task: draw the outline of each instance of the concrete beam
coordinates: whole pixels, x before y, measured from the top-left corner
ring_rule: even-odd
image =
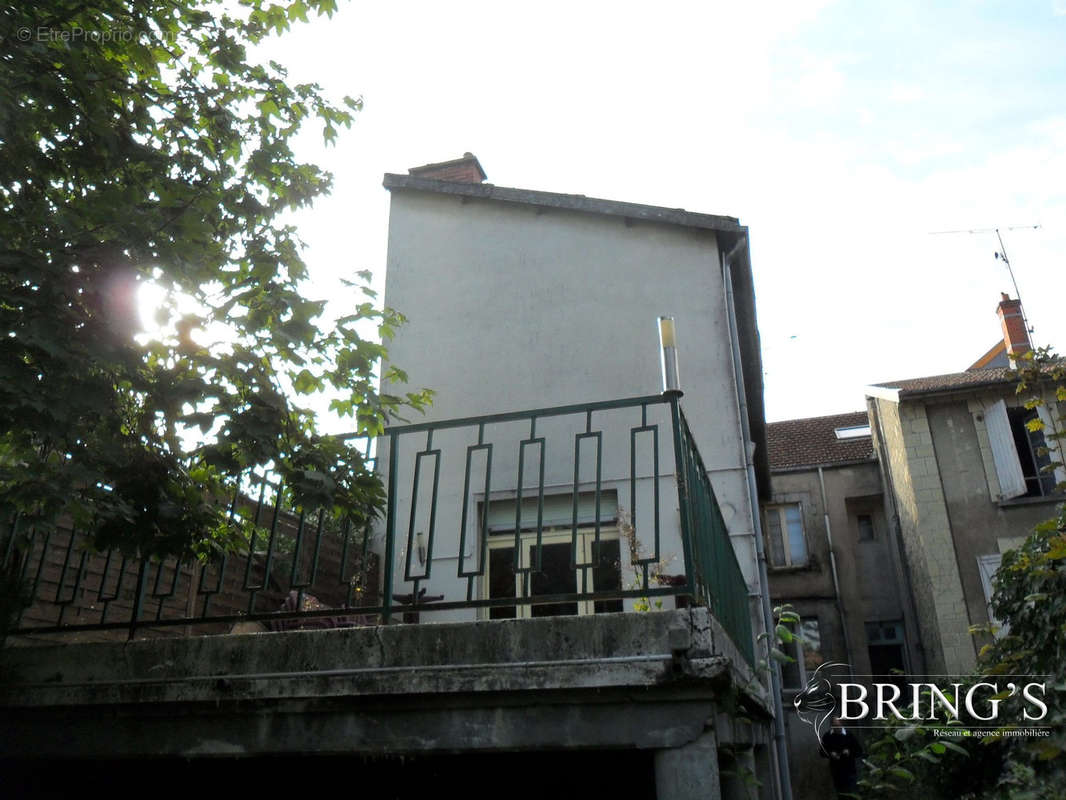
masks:
[[[736,690],[751,715],[766,719],[766,694],[707,608],[661,612],[257,634],[62,646],[6,648],[0,652],[0,757],[54,756],[113,757],[160,755],[324,753],[411,753],[569,748],[677,748],[699,738],[722,692]]]

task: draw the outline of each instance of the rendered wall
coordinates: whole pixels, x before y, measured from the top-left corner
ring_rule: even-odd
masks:
[[[754,585],[753,525],[747,485],[718,246],[712,231],[411,191],[393,191],[390,220],[386,302],[410,319],[389,346],[391,360],[409,374],[414,385],[438,392],[426,419],[435,420],[656,394],[661,388],[656,316],[671,315],[677,319],[684,409],[708,469],[745,576]],[[674,472],[669,426],[660,429],[664,558],[671,572],[682,572],[676,493],[668,476]],[[604,421],[603,485],[616,487],[623,512],[628,513],[628,487],[611,483],[629,472],[629,428],[640,422],[638,416]],[[573,483],[573,438],[568,444],[555,444],[548,454],[546,484],[566,492]],[[456,571],[445,565],[439,576],[435,565],[428,591],[452,597],[466,585],[454,579]],[[462,478],[452,466],[442,465],[449,484],[440,488],[439,504],[461,507]],[[529,435],[528,429],[500,451],[517,466],[517,441]],[[448,523],[451,550],[458,556],[458,519]],[[574,423],[558,422],[557,441],[565,442]],[[458,433],[453,445],[465,450],[465,439]],[[442,538],[440,554],[450,552]],[[409,470],[413,455],[400,466]]]
[[[887,520],[884,515],[879,469],[876,462],[823,468],[827,503],[822,502],[821,485],[817,469],[774,473],[773,477],[774,503],[799,502],[803,506],[805,536],[810,557],[808,564],[797,568],[770,568],[771,595],[775,603],[787,602],[795,606],[802,616],[817,616],[820,621],[823,649],[827,658],[850,663],[856,674],[868,674],[870,670],[864,622],[902,619],[901,582],[892,552]],[[827,513],[835,553],[841,603],[845,610],[845,620],[841,620],[837,609],[826,524]],[[856,515],[860,513],[870,514],[876,535],[872,541],[859,541]],[[853,650],[848,653],[844,639],[844,624]]]

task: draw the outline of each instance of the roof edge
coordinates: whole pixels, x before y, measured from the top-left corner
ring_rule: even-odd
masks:
[[[800,464],[781,467],[771,467],[771,474],[802,472],[800,471],[812,471],[820,468],[825,469],[853,466],[872,463],[876,463],[878,460],[876,454],[868,458],[858,459],[851,459],[843,461],[820,462],[808,464]]]
[[[1002,387],[1006,387],[1016,384],[1019,380],[1016,375],[1012,375],[969,383],[951,385],[939,387],[918,388],[895,387],[880,385],[865,386],[866,397],[877,397],[897,402],[904,399],[959,395]],[[986,370],[975,370],[970,374],[987,372]]]
[[[991,347],[988,351],[967,368],[967,371],[979,370],[984,368],[1001,353],[1006,354],[1006,347],[1004,339],[1000,339],[996,344]]]
[[[900,402],[901,393],[899,389],[886,387],[875,385],[871,385],[864,388],[865,397],[872,397],[898,403]]]
[[[487,183],[473,184],[422,178],[416,176],[386,173],[382,185],[390,191],[399,190],[419,191],[533,206],[607,215],[716,231],[747,234],[747,227],[740,224],[737,218],[641,204],[575,195],[502,187]]]

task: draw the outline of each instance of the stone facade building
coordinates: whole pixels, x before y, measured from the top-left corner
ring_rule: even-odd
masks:
[[[985,640],[970,634],[970,626],[988,624],[991,581],[1003,551],[1017,545],[1037,523],[1050,517],[1063,498],[1055,485],[1066,478],[1062,470],[1048,471],[1044,432],[1029,430],[1026,423],[1039,418],[1048,432],[1057,432],[1061,417],[1053,392],[1044,396],[1044,407],[1025,409],[1026,396],[1017,395],[1017,381],[1009,362],[1030,346],[1018,301],[1004,296],[997,309],[1004,337],[965,372],[882,383],[866,388],[869,415],[875,443],[886,477],[890,515],[897,517],[918,614],[929,673],[965,673],[976,665],[976,655]]]

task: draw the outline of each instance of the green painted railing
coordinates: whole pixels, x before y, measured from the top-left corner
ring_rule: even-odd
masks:
[[[682,478],[679,488],[682,525],[687,528],[684,538],[692,544],[692,571],[697,595],[702,603],[709,607],[750,664],[754,664],[754,647],[747,585],[739,565],[705,466],[683,413],[677,407],[675,424],[679,439],[678,452],[678,471]]]
[[[306,513],[285,506],[288,493],[265,478],[235,497],[230,513],[256,525],[247,553],[205,563],[157,562],[94,552],[82,531],[25,531],[13,525],[0,540],[0,559],[32,586],[35,602],[22,613],[14,634],[109,631],[117,635],[172,635],[225,632],[236,621],[258,621],[276,629],[414,621],[420,613],[478,609],[481,617],[622,610],[625,598],[650,606],[670,595],[709,606],[747,660],[754,663],[747,590],[703,462],[675,395],[633,398],[392,427],[376,442],[375,453],[389,498],[379,548],[371,552],[369,532],[336,525],[320,513]],[[672,516],[669,495],[674,484],[679,496],[681,562],[671,567],[662,542]],[[493,574],[513,581],[514,592],[488,591]],[[553,584],[548,575],[548,558],[567,579]],[[508,510],[510,522],[492,513],[498,501]],[[629,536],[629,556],[621,556]],[[623,562],[633,574],[622,576]]]

